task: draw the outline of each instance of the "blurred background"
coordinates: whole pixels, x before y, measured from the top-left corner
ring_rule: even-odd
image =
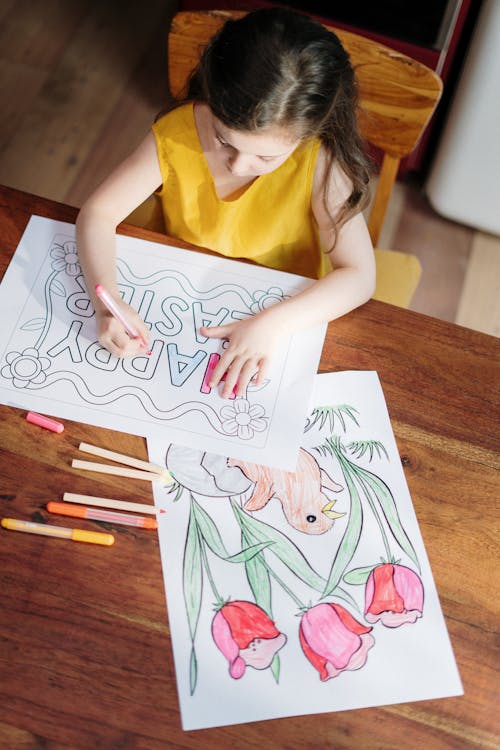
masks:
[[[493,194],[486,175],[498,173],[497,153],[488,152],[491,161],[476,186],[473,179],[477,147],[489,129],[466,122],[462,128],[472,145],[457,140],[463,109],[479,111],[482,100],[468,105],[467,77],[471,79],[487,41],[485,27],[491,36],[490,14],[500,6],[499,0],[399,0],[351,0],[333,15],[332,2],[219,2],[155,0],[0,0],[0,183],[79,207],[96,185],[140,142],[167,98],[167,31],[175,10],[235,7],[246,9],[267,5],[287,5],[308,11],[328,23],[369,35],[426,63],[440,74],[444,82],[443,98],[419,146],[402,167],[379,245],[417,254],[423,266],[423,275],[410,309],[494,335],[500,336],[500,228],[499,198],[492,225],[480,212]],[[489,90],[488,100],[495,101],[494,90]],[[488,192],[484,199],[480,191],[486,185]],[[473,158],[473,169],[469,169],[467,158]],[[500,50],[500,26],[496,46]],[[494,66],[487,57],[488,70]]]

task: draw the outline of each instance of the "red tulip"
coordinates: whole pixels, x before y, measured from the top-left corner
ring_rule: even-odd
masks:
[[[247,665],[260,670],[267,668],[271,663],[276,653],[286,642],[286,636],[278,631],[273,622],[261,608],[255,604],[247,601],[234,601],[223,605],[212,620],[212,634],[214,641],[229,663],[229,673],[233,678],[238,679],[243,675]]]
[[[334,603],[323,603],[315,606],[305,612],[301,619],[299,631],[299,638],[304,654],[318,671],[322,682],[337,676],[344,670],[356,670],[364,666],[367,659],[368,650],[374,645],[374,638],[370,635],[371,627],[367,627],[360,623],[341,605]]]
[[[423,585],[418,575],[410,569],[401,565],[387,563],[375,567],[371,572],[366,584],[365,593],[365,618],[373,624],[379,620],[387,627],[397,627],[405,623],[413,623],[422,616],[423,604]]]

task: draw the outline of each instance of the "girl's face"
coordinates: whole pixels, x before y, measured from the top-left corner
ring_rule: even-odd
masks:
[[[229,128],[212,116],[214,146],[216,154],[228,171],[236,177],[255,177],[269,173],[273,171],[282,165],[299,144],[300,140],[294,140],[291,134],[279,127],[272,127],[260,132],[234,130]]]

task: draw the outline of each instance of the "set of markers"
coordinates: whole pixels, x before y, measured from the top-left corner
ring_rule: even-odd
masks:
[[[54,514],[118,524],[153,530],[157,529],[157,519],[138,514],[157,515],[155,507],[144,504],[70,493],[64,493],[62,502],[49,501],[46,506],[47,511]],[[159,481],[168,484],[174,481],[167,469],[145,461],[84,443],[80,443],[79,450],[120,462],[130,468],[77,460],[72,461],[72,467],[150,481]],[[114,536],[108,533],[88,531],[83,529],[73,529],[3,517],[0,524],[5,529],[25,532],[108,546],[114,544]],[[31,422],[60,433],[64,429],[63,425],[44,416],[29,412],[26,418]]]
[[[64,493],[62,502],[48,502],[46,508],[49,513],[153,530],[158,526],[156,518],[149,518],[142,514],[156,515],[156,508],[143,504],[69,493]],[[80,443],[79,450],[116,461],[130,468],[77,460],[72,460],[72,466],[76,468],[152,481],[173,482],[173,478],[167,469],[145,461],[84,443]],[[108,533],[74,529],[4,517],[0,523],[6,529],[108,546],[114,544],[114,536]],[[110,295],[101,285],[96,285],[96,293],[114,316],[123,324],[128,334],[133,338],[140,338],[137,330],[126,320]],[[28,412],[26,421],[60,434],[64,429],[64,424],[34,412]],[[140,341],[145,348],[146,342]]]

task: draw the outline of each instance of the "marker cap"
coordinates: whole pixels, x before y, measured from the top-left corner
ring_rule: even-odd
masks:
[[[156,519],[146,518],[144,518],[141,524],[142,527],[148,529],[154,530],[158,528],[158,523]]]
[[[100,532],[95,532],[78,529],[74,529],[71,536],[72,540],[82,542],[111,546],[114,542],[114,535]]]
[[[72,505],[65,503],[61,503],[53,501],[49,501],[46,506],[47,510],[52,513],[56,513],[62,515],[74,517],[85,518],[87,513],[87,509],[83,506],[79,505]]]

